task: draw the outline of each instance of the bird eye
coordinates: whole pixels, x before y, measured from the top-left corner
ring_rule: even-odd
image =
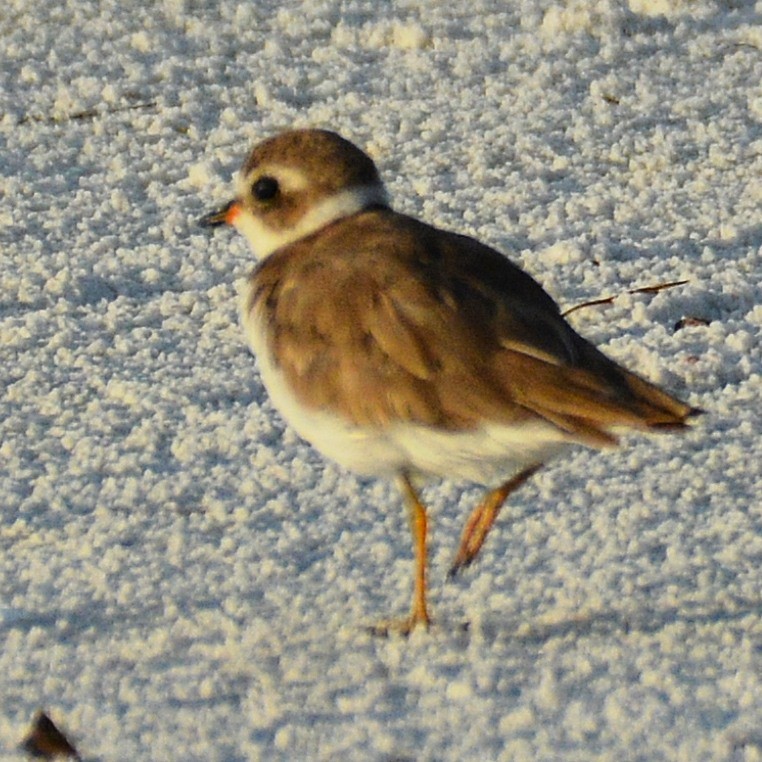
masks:
[[[265,176],[260,178],[253,183],[251,188],[254,198],[260,201],[268,201],[273,199],[277,194],[279,190],[279,185],[277,180],[269,176]]]

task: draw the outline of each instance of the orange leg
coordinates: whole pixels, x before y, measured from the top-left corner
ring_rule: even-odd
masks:
[[[463,531],[459,548],[454,561],[447,576],[452,578],[475,560],[507,497],[535,473],[539,470],[542,464],[537,464],[526,469],[494,490],[489,492],[468,518]]]
[[[407,475],[403,475],[401,479],[402,490],[410,513],[410,525],[413,538],[414,560],[414,590],[410,620],[411,628],[418,624],[428,627],[431,622],[426,600],[427,548],[428,520],[426,509],[420,500]]]
[[[414,586],[411,612],[410,616],[400,621],[383,622],[371,628],[372,633],[386,636],[390,632],[398,632],[404,635],[410,634],[415,627],[421,625],[428,628],[431,623],[431,618],[428,611],[426,595],[427,589],[426,581],[427,569],[427,543],[428,523],[427,512],[412,484],[408,475],[404,473],[399,476],[399,485],[409,511],[410,526],[413,539],[414,561]]]

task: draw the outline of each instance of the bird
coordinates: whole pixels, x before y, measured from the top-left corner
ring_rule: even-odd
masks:
[[[408,509],[414,556],[412,605],[408,616],[382,621],[373,631],[407,633],[432,625],[428,596],[428,513],[419,489],[433,478],[480,484],[486,494],[468,517],[449,574],[454,576],[475,560],[508,497],[544,465],[576,444],[600,449],[616,445],[622,432],[637,430],[653,433],[687,428],[689,418],[702,412],[609,359],[568,325],[555,302],[536,280],[497,250],[468,236],[438,228],[393,210],[376,164],[365,151],[333,131],[313,127],[278,132],[254,146],[238,174],[234,199],[199,220],[204,227],[232,226],[245,236],[257,261],[246,283],[241,305],[241,322],[272,404],[298,434],[326,457],[359,475],[395,479]]]

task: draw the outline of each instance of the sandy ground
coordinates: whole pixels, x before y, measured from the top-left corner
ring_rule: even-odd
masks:
[[[542,0],[379,4],[358,0],[293,3],[172,0],[148,5],[75,0],[63,5],[12,0],[0,12],[0,355],[0,757],[13,761],[35,710],[43,706],[89,760],[762,760],[762,456],[760,412],[762,405],[762,5],[746,0]],[[564,308],[606,295],[614,301],[574,313],[573,324],[617,359],[709,411],[687,435],[634,439],[610,454],[580,449],[547,469],[516,495],[476,566],[452,584],[444,581],[463,520],[480,493],[473,486],[443,482],[426,489],[433,525],[431,581],[437,627],[406,640],[371,638],[362,627],[408,607],[411,556],[404,513],[392,484],[359,480],[320,458],[272,410],[237,325],[237,290],[252,263],[245,241],[233,234],[206,235],[195,220],[231,194],[231,178],[252,142],[287,126],[334,128],[366,149],[378,163],[397,208],[494,244],[535,275]],[[627,291],[677,279],[689,282],[654,294]]]

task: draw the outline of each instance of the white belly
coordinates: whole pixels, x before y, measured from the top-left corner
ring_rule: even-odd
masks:
[[[425,477],[437,477],[476,482],[488,486],[494,486],[533,464],[544,463],[571,445],[566,435],[553,425],[539,421],[511,427],[489,424],[477,429],[458,432],[410,423],[404,423],[383,427],[357,427],[336,414],[303,406],[291,391],[273,359],[263,332],[250,317],[244,314],[243,321],[249,343],[258,360],[262,379],[273,404],[296,432],[323,454],[346,468],[363,475],[385,477],[393,476],[404,470]]]

